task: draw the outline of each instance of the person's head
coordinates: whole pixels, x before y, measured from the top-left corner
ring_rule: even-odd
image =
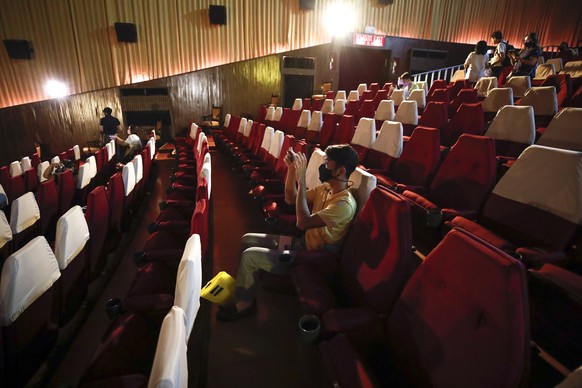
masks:
[[[129,125],[127,129],[127,134],[130,135],[136,133],[137,129],[138,129],[136,125]]]
[[[107,108],[104,108],[102,112],[106,115],[111,115],[112,113],[112,109],[109,107],[105,107]]]
[[[63,173],[68,170],[71,170],[74,174],[75,170],[75,165],[74,161],[67,159],[66,159],[61,160],[61,161],[57,167],[55,167],[54,174],[59,174]]]
[[[494,31],[490,36],[491,40],[496,44],[502,41],[503,40],[503,36],[501,31]]]
[[[346,181],[355,169],[359,163],[358,155],[354,148],[347,144],[341,144],[337,145],[331,145],[326,148],[324,162],[320,167],[320,180],[323,182],[333,179],[337,179],[341,181]]]
[[[410,86],[412,83],[412,79],[411,75],[407,72],[405,72],[399,77],[398,82],[398,86],[401,87],[406,86]]]
[[[564,51],[568,50],[569,46],[568,42],[563,41],[565,42],[561,42],[558,48],[559,51]]]
[[[485,55],[487,51],[488,47],[487,46],[487,42],[483,40],[482,40],[478,42],[477,43],[475,47],[475,53],[481,55]]]
[[[525,36],[524,39],[524,46],[528,48],[530,48],[538,46],[538,38],[537,33],[533,32],[531,32]]]

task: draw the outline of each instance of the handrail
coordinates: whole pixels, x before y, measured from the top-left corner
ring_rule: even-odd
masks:
[[[464,66],[462,65],[457,65],[425,72],[412,75],[414,82],[422,81],[426,81],[429,86],[433,83],[434,80],[440,79],[445,80],[449,83],[454,73],[458,70],[463,69]]]

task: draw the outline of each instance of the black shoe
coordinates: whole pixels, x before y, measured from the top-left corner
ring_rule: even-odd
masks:
[[[227,306],[220,306],[218,311],[216,315],[216,319],[220,321],[230,322],[245,318],[256,314],[257,312],[256,300],[254,300],[250,307],[242,311],[238,311],[234,303]]]

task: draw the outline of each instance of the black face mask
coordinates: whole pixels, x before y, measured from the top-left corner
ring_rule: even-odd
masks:
[[[524,42],[525,47],[529,48],[534,47],[534,43],[532,42]]]
[[[326,168],[324,163],[319,166],[319,178],[322,183],[330,180],[335,178],[337,178],[333,176],[332,171]]]

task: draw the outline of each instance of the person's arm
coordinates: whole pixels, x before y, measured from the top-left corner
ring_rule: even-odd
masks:
[[[534,54],[531,55],[530,58],[522,58],[518,56],[516,56],[513,58],[515,62],[519,62],[526,65],[533,65],[536,63],[537,63],[539,56],[534,53]]]
[[[284,157],[284,162],[287,167],[287,172],[285,182],[285,187],[284,191],[285,195],[285,202],[290,205],[295,203],[297,193],[296,182],[296,173],[294,164],[293,160],[297,154],[296,154],[290,149],[288,153]]]
[[[54,177],[53,170],[60,164],[58,163],[51,163],[45,170],[43,173],[43,177],[48,180],[53,179]]]
[[[116,134],[114,138],[115,138],[116,143],[122,146],[126,146],[127,145],[124,139],[123,139]]]
[[[316,228],[322,227],[326,225],[322,218],[317,214],[311,214],[308,204],[306,192],[306,178],[305,178],[307,163],[307,159],[303,152],[295,155],[294,162],[297,178],[298,188],[296,198],[296,218],[297,216],[296,226],[301,230]]]

